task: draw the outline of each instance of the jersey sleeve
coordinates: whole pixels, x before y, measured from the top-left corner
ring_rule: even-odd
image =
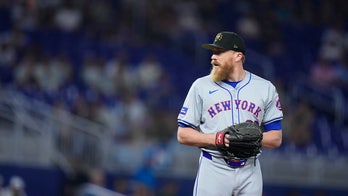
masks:
[[[200,123],[202,107],[202,100],[200,96],[199,95],[198,81],[196,80],[192,85],[186,97],[183,105],[179,113],[178,118],[178,122],[179,126],[186,126],[194,128],[198,127]]]
[[[280,102],[279,96],[275,87],[273,84],[270,84],[268,91],[268,94],[269,100],[267,100],[267,104],[265,110],[265,114],[263,119],[263,123],[266,125],[277,121],[281,121],[283,118],[283,114]]]

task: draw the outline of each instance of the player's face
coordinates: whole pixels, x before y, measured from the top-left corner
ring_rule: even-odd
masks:
[[[227,78],[231,72],[233,67],[232,68],[231,62],[233,62],[231,58],[232,58],[231,54],[229,53],[233,51],[229,51],[218,49],[214,50],[213,49],[213,54],[211,59],[212,69],[210,75],[213,80],[215,82],[227,79]]]

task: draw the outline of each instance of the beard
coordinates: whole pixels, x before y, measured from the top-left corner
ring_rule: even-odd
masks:
[[[228,75],[229,75],[230,69],[226,66],[221,65],[217,66],[214,66],[213,64],[210,74],[210,76],[214,82],[217,82],[227,79]]]

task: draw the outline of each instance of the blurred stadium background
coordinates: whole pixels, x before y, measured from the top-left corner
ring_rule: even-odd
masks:
[[[30,196],[55,196],[86,195],[88,191],[98,193],[89,195],[116,195],[120,193],[127,195],[191,195],[200,150],[179,145],[176,140],[177,116],[189,87],[195,79],[208,73],[210,69],[210,52],[200,48],[202,43],[211,42],[216,33],[223,30],[236,31],[244,37],[247,44],[247,58],[246,69],[272,81],[278,88],[285,116],[283,145],[278,149],[264,151],[261,158],[264,181],[264,195],[348,195],[348,135],[347,112],[348,68],[348,4],[343,0],[247,0],[243,1],[231,0],[166,0],[0,0],[0,180],[2,190],[14,185],[23,189]]]

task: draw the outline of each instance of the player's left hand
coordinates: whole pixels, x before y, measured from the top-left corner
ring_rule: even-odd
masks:
[[[230,135],[231,134],[228,134],[225,130],[223,131],[217,132],[215,138],[215,144],[218,149],[225,149],[229,147],[230,141],[229,139]]]
[[[230,126],[221,131],[217,132],[215,141],[217,149],[221,151],[227,152],[235,157],[242,158],[246,158],[257,155],[260,152],[261,144],[263,137],[263,131],[260,126],[259,126],[254,123],[244,122],[246,123],[242,123]]]
[[[224,141],[225,147],[229,148],[230,140],[229,139],[230,135],[229,134],[225,134]]]

